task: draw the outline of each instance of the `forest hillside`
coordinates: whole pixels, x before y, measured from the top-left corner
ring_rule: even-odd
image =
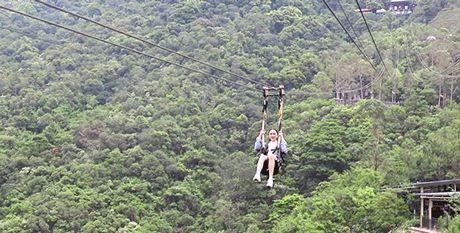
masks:
[[[153,46],[49,7],[35,0],[2,0],[0,7],[0,232],[390,232],[407,232],[408,227],[417,225],[410,204],[416,199],[382,187],[393,187],[417,182],[460,178],[460,0],[413,0],[416,5],[412,14],[365,13],[365,23],[355,1],[245,0],[149,0],[43,1],[148,40]],[[254,149],[254,143],[261,128],[262,86],[285,85],[286,97],[283,115],[283,131],[288,150],[285,172],[275,176],[274,188],[265,187],[266,177],[259,184],[252,181],[259,155]],[[108,44],[12,12],[4,8],[12,9],[92,35],[118,46]],[[277,128],[277,98],[269,97],[267,129]],[[383,9],[390,0],[361,0],[360,7]],[[460,227],[460,216],[441,226],[444,232],[456,232]],[[324,2],[330,7],[353,39],[349,37],[333,16]]]

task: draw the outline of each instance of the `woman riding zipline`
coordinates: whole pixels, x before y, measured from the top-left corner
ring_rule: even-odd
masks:
[[[255,150],[261,153],[257,164],[257,168],[256,173],[253,180],[257,182],[261,182],[261,171],[265,174],[268,169],[268,178],[266,186],[273,187],[273,175],[278,173],[280,165],[282,162],[282,154],[287,153],[286,141],[284,139],[282,131],[278,132],[278,131],[272,128],[269,132],[269,141],[266,145],[263,140],[263,135],[265,134],[265,130],[263,128],[256,139],[255,146]],[[279,148],[277,147],[279,142]]]
[[[273,187],[273,175],[278,173],[280,168],[285,166],[284,156],[287,152],[286,143],[283,136],[282,129],[282,119],[285,95],[284,86],[280,85],[278,88],[272,87],[263,87],[263,97],[264,97],[262,113],[262,128],[256,140],[255,145],[255,150],[261,153],[258,161],[256,173],[253,180],[257,182],[262,182],[260,177],[261,173],[269,176],[267,183],[267,187]],[[273,96],[269,91],[277,91],[278,101],[278,130],[273,129],[269,131],[269,141],[266,145],[264,141],[266,118],[267,120],[267,113],[269,96]]]

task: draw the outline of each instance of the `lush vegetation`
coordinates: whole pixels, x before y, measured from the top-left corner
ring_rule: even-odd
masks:
[[[279,0],[219,1],[152,1],[66,1],[52,1],[64,8],[145,37],[154,42],[259,81],[273,85],[284,84],[287,89],[284,129],[289,151],[286,174],[276,176],[275,188],[270,190],[251,181],[257,156],[252,147],[260,126],[261,94],[256,92],[144,57],[16,15],[0,11],[0,185],[0,232],[348,232],[385,232],[411,225],[411,213],[405,199],[379,188],[417,181],[460,178],[460,98],[459,77],[460,41],[459,2],[452,0],[418,0],[416,11],[409,16],[365,14],[389,71],[383,76],[373,70],[352,44],[321,1]],[[248,85],[245,81],[206,67],[29,1],[8,1],[1,4],[63,24],[148,53]],[[379,70],[384,68],[352,0],[342,2],[367,53]],[[456,217],[445,228],[453,233],[460,225]],[[361,3],[368,6],[383,6],[383,1],[368,0]],[[275,105],[270,107],[270,125],[275,125]],[[336,102],[335,96],[355,104],[346,105]],[[335,11],[340,13],[338,4],[329,1]],[[361,88],[372,81],[372,88]]]

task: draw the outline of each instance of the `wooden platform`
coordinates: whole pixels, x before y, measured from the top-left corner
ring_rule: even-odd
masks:
[[[421,228],[411,227],[410,232],[411,233],[439,233],[441,232],[436,230],[432,230]]]

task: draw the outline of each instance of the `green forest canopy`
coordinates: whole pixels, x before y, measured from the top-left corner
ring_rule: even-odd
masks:
[[[267,0],[245,1],[128,1],[109,1],[50,1],[59,6],[148,39],[153,42],[264,83],[287,86],[284,127],[289,153],[286,173],[276,177],[274,189],[269,190],[251,181],[257,156],[253,149],[253,142],[260,128],[261,93],[232,85],[226,85],[209,77],[156,61],[4,11],[0,11],[0,200],[0,232],[361,232],[386,232],[412,225],[408,204],[394,193],[379,191],[382,185],[392,186],[416,181],[460,178],[460,124],[459,51],[460,41],[459,2],[452,0],[419,0],[413,14],[405,16],[365,14],[390,73],[379,77],[354,47],[321,1]],[[163,58],[245,84],[242,80],[131,39],[33,2],[7,0],[2,4]],[[342,2],[368,55],[380,71],[382,64],[353,1]],[[364,99],[352,105],[339,104],[335,99],[340,91],[360,88],[376,79],[372,87],[373,99]],[[360,1],[363,5],[382,7],[384,1]],[[269,125],[275,126],[275,106],[271,106]],[[339,6],[329,1],[339,18],[345,22]],[[343,97],[365,96],[364,89]]]

